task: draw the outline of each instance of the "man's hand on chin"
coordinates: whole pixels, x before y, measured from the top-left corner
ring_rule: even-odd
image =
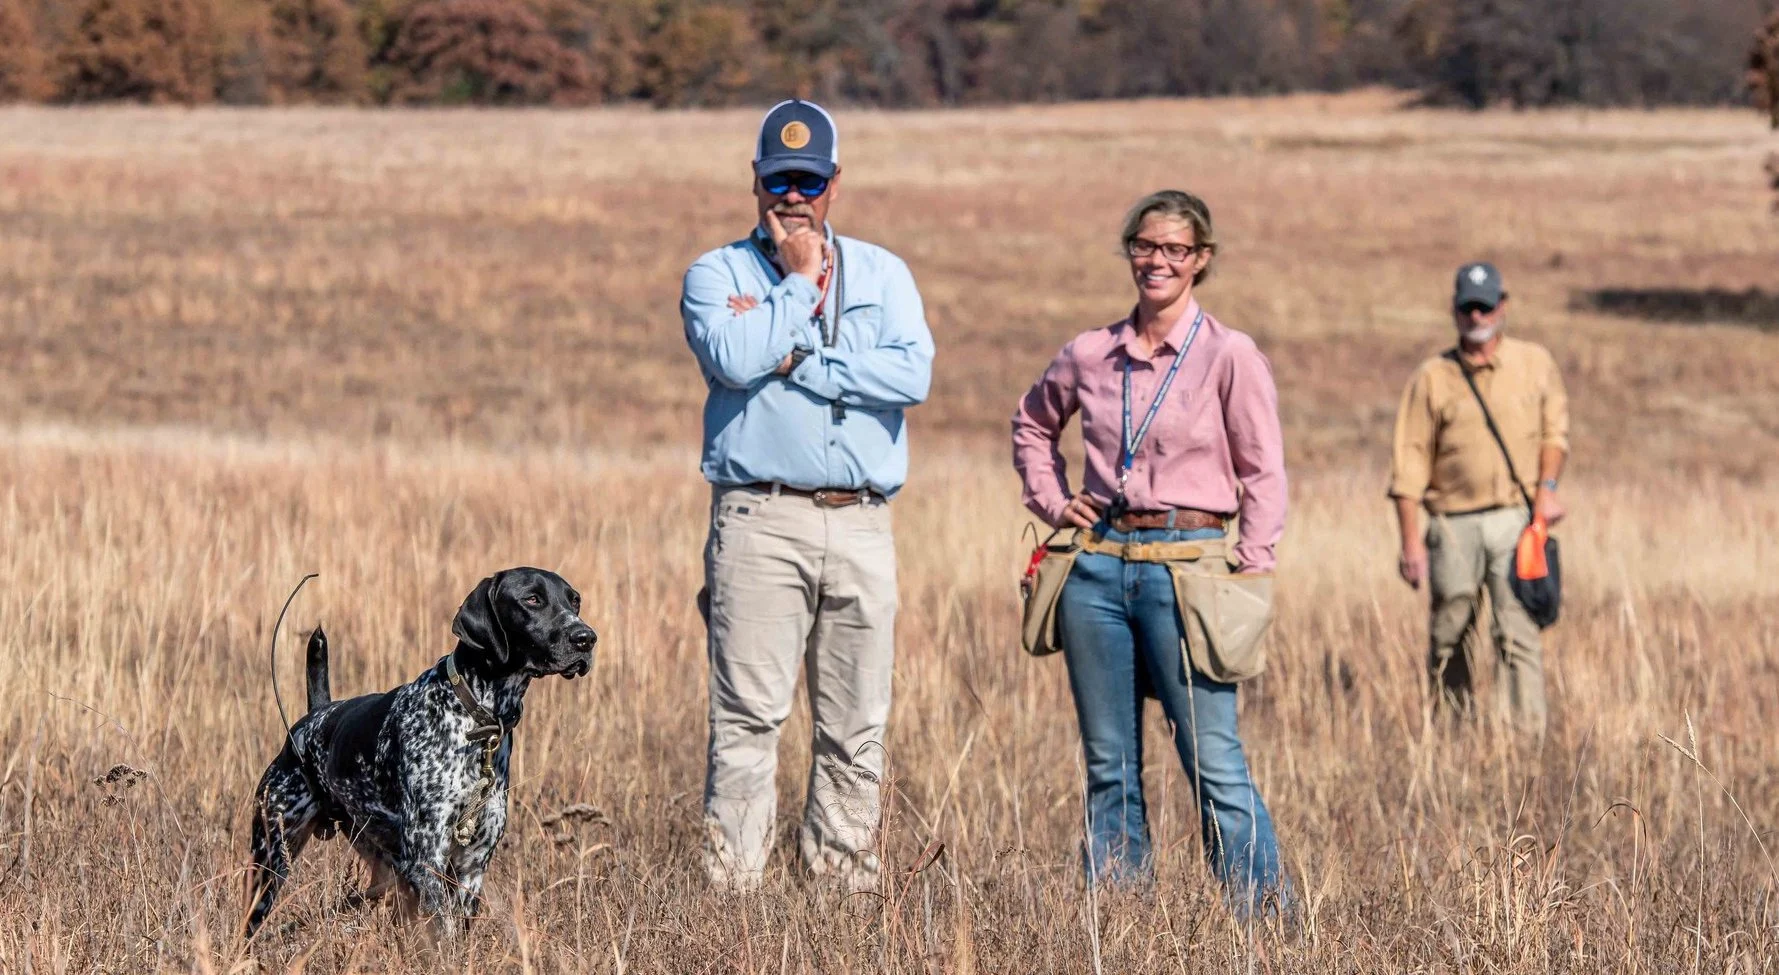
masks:
[[[787,273],[802,274],[813,282],[819,279],[826,254],[827,243],[823,235],[815,230],[807,219],[794,221],[795,229],[787,229],[776,212],[768,210],[765,217],[767,229],[777,249],[781,265]]]

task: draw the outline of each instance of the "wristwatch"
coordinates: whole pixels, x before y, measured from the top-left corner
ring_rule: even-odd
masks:
[[[791,362],[789,372],[794,372],[802,363],[807,358],[813,354],[813,349],[806,346],[798,346],[793,348],[790,357]]]
[[[1554,477],[1540,481],[1540,485],[1549,491],[1554,492],[1558,490],[1558,480]]]

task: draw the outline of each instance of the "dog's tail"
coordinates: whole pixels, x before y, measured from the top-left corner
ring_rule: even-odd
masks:
[[[328,644],[324,630],[318,625],[308,640],[306,670],[308,710],[313,713],[330,703]]]

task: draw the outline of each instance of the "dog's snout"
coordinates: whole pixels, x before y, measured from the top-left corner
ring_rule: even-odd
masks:
[[[597,636],[594,630],[587,626],[583,625],[572,630],[568,636],[568,641],[576,650],[591,650],[597,641]]]

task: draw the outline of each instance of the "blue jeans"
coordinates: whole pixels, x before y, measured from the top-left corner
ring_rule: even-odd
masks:
[[[1126,562],[1116,556],[1081,553],[1060,596],[1058,623],[1084,747],[1087,783],[1086,866],[1089,882],[1142,883],[1152,878],[1153,866],[1142,785],[1142,718],[1146,694],[1159,698],[1198,804],[1205,855],[1236,906],[1245,912],[1258,906],[1269,891],[1283,894],[1285,881],[1271,818],[1251,779],[1237,732],[1237,685],[1214,682],[1194,671],[1182,657],[1182,634],[1171,574],[1163,563]],[[1109,541],[1181,541],[1221,537],[1220,529],[1111,531],[1100,527]]]

